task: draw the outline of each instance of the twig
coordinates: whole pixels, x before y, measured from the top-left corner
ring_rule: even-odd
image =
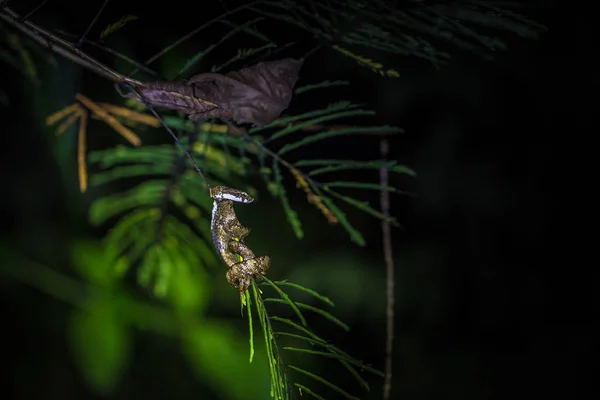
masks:
[[[390,213],[389,192],[386,188],[389,182],[388,171],[385,166],[380,169],[380,184],[383,188],[381,192],[381,209],[385,219],[382,220],[382,227],[384,251],[384,255],[386,267],[386,281],[387,285],[386,292],[387,303],[386,310],[387,321],[386,348],[385,375],[383,390],[383,399],[388,400],[390,396],[392,381],[392,360],[394,329],[394,268],[392,255],[391,232],[389,217]],[[387,139],[382,139],[380,143],[380,151],[382,159],[386,160],[389,150],[389,143]]]
[[[27,20],[36,12],[43,6],[47,3],[48,0],[44,0],[40,3],[32,10],[23,17],[22,18],[22,22],[26,21]]]
[[[107,4],[108,4],[109,0],[104,0],[104,3],[96,14],[92,21],[84,33],[77,41],[75,44],[75,48],[78,53],[83,44],[86,39],[87,36],[97,21],[100,15],[103,11]]]
[[[147,61],[146,59],[145,65],[148,65],[152,63],[157,59],[185,41],[186,41],[199,32],[213,23],[237,12],[250,7],[258,1],[253,1],[240,6],[214,18],[201,26],[193,30],[187,34],[177,40],[151,57]],[[133,76],[140,70],[136,68],[128,75]]]
[[[28,21],[21,22],[21,16],[9,8],[5,8],[0,11],[0,19],[10,25],[17,29],[41,45],[82,66],[101,76],[114,82],[126,82],[132,85],[138,86],[143,86],[142,82],[127,77],[113,70],[89,56],[81,51],[77,50],[74,44],[63,39],[32,23]]]

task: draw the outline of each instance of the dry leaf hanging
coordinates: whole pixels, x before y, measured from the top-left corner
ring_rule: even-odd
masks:
[[[149,104],[185,112],[191,120],[218,118],[235,121],[237,123],[251,123],[261,127],[276,120],[289,105],[303,60],[287,58],[282,60],[262,62],[250,67],[230,72],[224,75],[217,73],[203,73],[195,76],[190,79],[173,82],[146,82],[136,88]],[[137,94],[131,91],[123,96],[137,99]]]

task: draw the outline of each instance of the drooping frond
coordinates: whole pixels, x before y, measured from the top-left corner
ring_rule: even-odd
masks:
[[[217,262],[210,238],[211,234],[208,222],[211,217],[212,202],[205,188],[193,173],[185,170],[182,156],[173,145],[147,146],[135,149],[125,147],[93,152],[89,155],[89,161],[101,169],[93,174],[90,181],[91,185],[101,185],[127,179],[127,182],[134,182],[128,190],[99,198],[91,205],[90,220],[94,225],[100,225],[110,220],[117,220],[106,237],[107,246],[114,255],[115,264],[130,267],[139,263],[137,271],[138,281],[144,287],[152,288],[157,296],[168,296],[170,262],[178,250],[185,256],[186,268],[196,269],[199,265],[210,266]],[[225,161],[225,152],[195,141],[190,150],[195,157],[204,157],[204,162],[221,166]],[[210,168],[214,181],[218,182],[225,177],[224,168]],[[232,159],[229,172],[240,172],[239,163]],[[123,258],[128,261],[124,263],[116,262]]]
[[[341,364],[365,391],[370,389],[361,373],[365,371],[382,377],[383,373],[363,363],[317,335],[308,325],[301,310],[313,312],[325,318],[342,329],[348,331],[348,326],[327,311],[317,306],[296,302],[283,290],[287,286],[308,293],[318,300],[322,301],[332,307],[334,302],[310,289],[297,284],[285,281],[275,282],[263,277],[266,283],[261,283],[259,287],[272,288],[279,297],[263,297],[263,293],[255,283],[252,288],[252,299],[246,295],[245,300],[249,321],[252,315],[251,306],[253,300],[258,317],[263,330],[271,378],[271,391],[274,398],[279,399],[287,399],[292,398],[290,385],[304,390],[317,398],[322,398],[314,387],[315,382],[349,399],[358,399],[339,386],[303,368],[286,363],[278,349],[335,360]],[[275,316],[269,316],[267,308],[268,303],[287,304],[295,313],[297,320]],[[276,331],[272,324],[276,324],[280,327]],[[309,377],[312,383],[303,383]],[[294,342],[293,346],[284,344],[288,342]],[[254,345],[251,341],[251,352]],[[250,329],[254,326],[249,322]]]
[[[392,6],[383,1],[371,1],[315,0],[307,1],[284,0],[280,1],[262,1],[250,8],[255,13],[295,27],[309,33],[323,43],[383,76],[398,77],[398,72],[389,66],[385,67],[378,62],[360,54],[362,49],[371,49],[380,52],[422,58],[436,65],[444,64],[450,57],[449,51],[439,45],[444,43],[488,58],[496,51],[505,49],[507,45],[501,36],[511,34],[530,39],[534,39],[547,30],[544,26],[512,11],[519,3],[504,2],[502,7],[494,6],[495,2],[482,0],[436,2],[424,1]]]

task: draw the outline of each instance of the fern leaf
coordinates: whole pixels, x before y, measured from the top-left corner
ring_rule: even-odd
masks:
[[[312,311],[321,315],[335,324],[339,326],[346,331],[349,331],[349,326],[338,319],[330,313],[326,311],[310,305],[302,303],[296,302],[295,301],[295,305],[300,308],[306,309]],[[274,302],[284,304],[288,304],[288,302],[284,300],[280,299],[271,298],[267,298],[262,301],[269,302]]]
[[[335,112],[356,109],[361,106],[357,104],[353,104],[348,101],[342,101],[330,104],[326,108],[315,110],[301,114],[293,116],[283,117],[278,119],[272,123],[266,125],[262,127],[256,127],[249,130],[249,133],[253,134],[271,127],[276,126],[288,124],[298,121],[330,114]]]
[[[99,38],[102,40],[109,35],[115,32],[125,26],[128,22],[133,21],[138,19],[138,17],[134,15],[128,15],[123,17],[118,21],[107,26],[101,33]]]
[[[254,355],[254,334],[252,316],[252,302],[251,298],[250,291],[246,291],[244,295],[245,297],[246,306],[248,314],[247,315],[249,326],[249,349],[250,347],[249,363],[252,363]]]
[[[281,155],[306,145],[322,140],[338,136],[354,134],[369,134],[375,131],[391,133],[399,133],[404,131],[399,128],[387,126],[380,126],[376,127],[355,127],[325,131],[314,135],[308,136],[303,139],[296,142],[285,145],[276,154]]]
[[[284,323],[296,329],[310,337],[314,340],[323,344],[327,344],[327,342],[323,339],[316,335],[315,333],[308,329],[296,323],[289,319],[275,316],[270,317],[272,320]]]
[[[311,160],[303,160],[295,163],[295,166],[316,166],[325,165],[325,167],[315,169],[308,172],[309,177],[325,173],[354,169],[376,169],[385,168],[392,172],[402,174],[406,174],[412,176],[416,176],[416,172],[407,166],[402,165],[398,165],[396,161],[390,161],[378,160],[362,162],[351,160],[326,160],[315,159]]]
[[[361,189],[376,190],[378,191],[385,190],[392,192],[400,192],[396,188],[389,186],[384,186],[377,184],[365,182],[340,181],[339,181],[331,182],[322,185],[326,189],[334,187],[340,187]]]
[[[284,286],[283,285],[292,287],[298,290],[308,294],[316,298],[333,307],[335,306],[332,300],[327,297],[322,295],[315,291],[311,289],[298,284],[286,281],[275,281],[274,283],[280,286]]]
[[[326,88],[345,86],[349,85],[348,81],[339,80],[333,81],[327,80],[316,84],[312,84],[301,86],[295,89],[295,93],[296,95],[300,94],[305,93],[312,90]]]
[[[397,227],[401,227],[397,220],[393,217],[386,217],[384,214],[370,206],[368,202],[364,201],[359,201],[350,197],[346,196],[340,194],[330,190],[326,190],[327,194],[329,194],[355,207],[360,210],[365,212],[379,219],[389,221],[393,225]]]
[[[288,365],[289,368],[294,370],[307,376],[327,386],[340,394],[346,398],[350,400],[361,400],[356,397],[351,395],[342,389],[338,386],[324,379],[319,376],[305,370],[292,365]]]
[[[292,347],[287,346],[282,348],[285,350],[297,352],[319,356],[328,358],[332,358],[338,360],[353,376],[364,389],[370,390],[368,383],[364,380],[356,370],[349,362],[347,357],[332,353]],[[362,363],[352,360],[354,362],[360,367],[362,366]]]
[[[330,224],[335,224],[339,222],[339,220],[325,205],[321,196],[317,195],[312,189],[306,178],[304,176],[298,169],[294,168],[290,168],[290,171],[296,180],[297,186],[301,187],[304,191],[307,197],[307,201],[311,204],[315,205],[327,219]]]
[[[261,33],[257,30],[249,27],[246,27],[242,30],[249,35],[254,37],[265,42],[272,42],[268,37]],[[239,24],[237,24],[225,19],[220,19],[219,22],[232,28],[237,28]]]
[[[362,234],[351,225],[345,215],[331,200],[326,197],[322,197],[327,206],[338,218],[341,224],[346,230],[350,234],[351,240],[358,244],[360,246],[365,246],[366,242]]]
[[[300,395],[302,398],[304,392],[310,395],[316,399],[319,400],[326,400],[326,399],[317,394],[307,387],[303,385],[296,383],[293,385],[300,389],[299,390]]]
[[[143,183],[126,193],[116,194],[104,197],[97,200],[90,206],[90,220],[93,225],[98,225],[109,219],[129,210],[144,206],[154,205],[158,203],[162,197],[166,181],[162,180],[156,180]]]
[[[247,22],[242,25],[237,26],[222,37],[220,40],[206,48],[205,50],[201,51],[188,60],[185,64],[180,70],[177,75],[178,77],[184,74],[204,57],[225,41],[236,34],[248,28],[249,26],[261,21],[265,18],[256,18]]]
[[[103,172],[94,174],[91,180],[92,185],[99,185],[109,183],[119,179],[135,177],[147,177],[154,175],[164,174],[169,170],[170,164],[158,163],[154,165],[134,165],[119,167]]]
[[[269,366],[271,390],[271,396],[277,399],[286,399],[289,392],[287,384],[287,379],[283,371],[283,367],[273,345],[275,340],[268,316],[264,308],[264,304],[261,300],[256,284],[253,279],[252,284],[252,289],[256,307],[260,322],[263,329],[263,335],[265,342],[265,349]]]
[[[283,185],[283,180],[279,166],[279,162],[275,159],[273,162],[273,169],[274,173],[275,181],[278,187],[278,191],[277,193],[282,203],[283,208],[297,238],[302,239],[304,235],[300,221],[297,212],[291,208],[291,206],[287,197],[285,189]]]
[[[291,300],[289,296],[283,291],[274,283],[265,276],[261,277],[280,295],[282,300],[291,307],[298,317],[303,326],[307,326],[307,323],[304,317],[295,302]]]
[[[376,112],[368,110],[363,110],[359,109],[359,110],[346,111],[327,115],[317,118],[305,121],[299,124],[289,125],[285,128],[273,134],[265,143],[285,136],[303,129],[312,125],[320,124],[324,122],[343,118],[348,117],[353,117],[369,115],[374,115]]]
[[[343,48],[338,45],[334,45],[331,47],[346,56],[351,58],[358,62],[361,65],[366,66],[375,72],[382,76],[387,77],[391,77],[396,78],[400,76],[396,70],[392,69],[384,69],[382,64],[375,62],[370,59],[356,54],[347,49]]]

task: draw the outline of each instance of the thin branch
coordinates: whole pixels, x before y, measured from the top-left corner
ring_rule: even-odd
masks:
[[[113,70],[77,49],[74,44],[63,39],[32,23],[28,21],[21,22],[21,16],[9,8],[4,8],[0,13],[0,19],[23,33],[41,45],[82,66],[101,76],[114,82],[126,82],[132,85],[139,86],[143,86],[142,82],[129,78]]]
[[[383,188],[381,192],[381,209],[385,219],[382,220],[382,227],[384,251],[384,255],[386,267],[386,278],[387,286],[386,290],[387,304],[386,309],[387,321],[386,348],[385,377],[383,389],[383,399],[388,400],[390,396],[392,381],[392,358],[394,331],[393,327],[394,321],[394,268],[392,255],[391,232],[389,217],[390,213],[389,192],[386,188],[389,182],[388,170],[385,166],[380,169],[380,184]],[[389,143],[387,139],[382,139],[380,143],[380,151],[382,159],[386,161],[389,151]]]
[[[43,1],[36,6],[36,7],[23,17],[22,18],[22,22],[26,21],[36,12],[43,6],[47,3],[48,0],[43,0]]]
[[[84,33],[77,41],[75,44],[75,49],[79,50],[82,46],[86,38],[90,31],[97,21],[100,15],[103,11],[109,1],[110,0],[104,0],[104,2],[99,10],[96,14],[92,21]]]
[[[250,7],[259,2],[257,1],[253,1],[238,7],[218,16],[199,27],[193,30],[165,48],[160,51],[148,59],[145,63],[146,66],[152,63],[157,59],[185,41],[186,41],[199,32],[213,23],[223,19],[230,15],[242,10]],[[132,76],[136,74],[140,69],[136,68],[128,75]]]

